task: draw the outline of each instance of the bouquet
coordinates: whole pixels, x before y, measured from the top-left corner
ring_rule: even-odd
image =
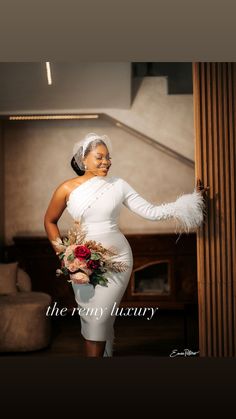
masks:
[[[108,269],[114,270],[116,272],[121,272],[126,270],[128,266],[125,262],[112,260],[113,256],[117,255],[116,249],[112,247],[107,248],[103,247],[101,243],[93,240],[86,240],[86,232],[82,230],[79,222],[75,221],[75,226],[68,231],[68,236],[63,239],[59,238],[51,241],[56,247],[57,252],[56,253],[61,261],[61,269],[56,269],[56,276],[64,275],[70,277],[68,282],[76,284],[85,284],[90,283],[95,287],[97,284],[107,286],[108,280],[105,275]]]

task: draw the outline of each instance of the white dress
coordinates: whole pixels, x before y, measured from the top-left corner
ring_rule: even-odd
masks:
[[[191,194],[186,194],[174,202],[156,206],[142,198],[126,181],[119,177],[99,176],[94,176],[72,190],[67,201],[67,210],[74,220],[78,220],[86,231],[86,239],[99,241],[104,247],[114,246],[119,254],[113,258],[127,263],[129,267],[127,271],[121,272],[107,271],[108,286],[96,285],[95,289],[91,284],[72,284],[76,302],[79,308],[88,310],[80,310],[81,333],[85,339],[97,341],[106,341],[104,356],[112,356],[114,339],[114,323],[116,316],[110,314],[115,302],[118,307],[127,286],[133,269],[133,257],[131,248],[126,238],[120,230],[118,224],[120,211],[123,204],[132,211],[144,218],[156,221],[173,217],[180,222],[182,210],[187,208],[181,225],[192,227],[200,225],[202,221],[203,202],[201,194],[195,191]]]

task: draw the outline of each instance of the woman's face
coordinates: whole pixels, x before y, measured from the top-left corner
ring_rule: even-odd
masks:
[[[95,148],[90,151],[84,160],[84,163],[87,167],[86,171],[90,171],[96,175],[101,176],[106,176],[108,172],[111,165],[111,157],[108,150],[106,146],[102,144],[98,144]]]

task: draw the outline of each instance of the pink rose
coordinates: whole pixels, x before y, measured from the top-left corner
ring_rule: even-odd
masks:
[[[68,271],[74,272],[78,270],[79,268],[80,270],[80,264],[78,263],[78,259],[74,259],[74,261],[72,261],[68,263],[67,264],[67,268],[70,270]]]
[[[66,264],[67,269],[71,272],[75,272],[79,270],[79,269],[83,271],[88,275],[91,275],[92,271],[92,270],[87,267],[87,264],[85,260],[81,259],[79,259],[75,258],[75,259],[71,261],[67,261]]]
[[[75,244],[72,245],[71,245],[66,248],[64,258],[63,257],[64,263],[66,268],[69,268],[70,264],[75,261],[73,261],[67,260],[68,256],[73,255],[74,257],[74,249],[78,246]]]
[[[75,272],[77,273],[70,274],[70,277],[73,283],[76,284],[84,284],[89,283],[89,279],[88,275],[84,274],[86,273],[80,272]]]

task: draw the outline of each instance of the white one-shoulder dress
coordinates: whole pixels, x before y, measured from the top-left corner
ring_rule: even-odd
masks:
[[[119,228],[119,215],[122,204],[141,217],[154,221],[172,218],[180,222],[185,229],[199,226],[203,220],[203,202],[202,195],[194,190],[192,194],[181,195],[175,202],[159,205],[155,205],[147,201],[136,192],[127,181],[119,177],[93,176],[71,191],[67,203],[67,210],[74,220],[78,220],[86,232],[86,239],[99,241],[104,247],[114,246],[118,254],[113,259],[126,262],[128,269],[122,272],[106,271],[106,277],[109,281],[107,286],[87,284],[72,284],[76,302],[80,311],[81,334],[86,339],[96,341],[106,341],[103,357],[112,356],[114,340],[114,323],[116,316],[111,312],[114,305],[118,307],[129,281],[133,266],[133,257],[131,248],[128,241]]]

